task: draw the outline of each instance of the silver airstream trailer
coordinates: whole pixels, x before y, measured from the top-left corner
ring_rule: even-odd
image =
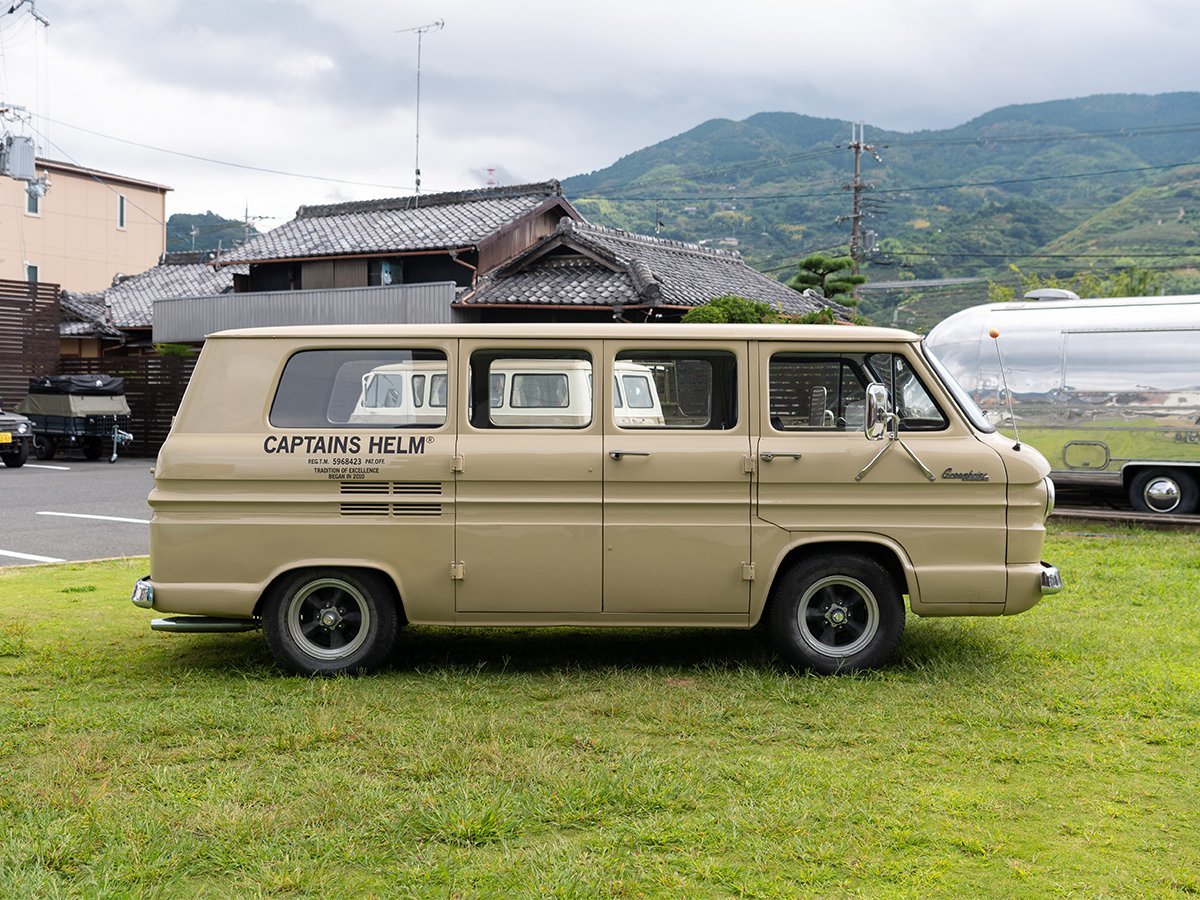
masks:
[[[1061,484],[1088,484],[1122,488],[1137,511],[1167,514],[1194,513],[1200,506],[1200,296],[1099,299],[1080,299],[1068,290],[1027,293],[1025,301],[989,304],[961,311],[940,322],[929,334],[926,342],[963,386],[1002,428],[1018,427],[1021,439],[1041,451],[1052,464],[1054,480]],[[1002,378],[996,341],[1005,366]],[[1008,389],[1014,421],[1009,423]]]

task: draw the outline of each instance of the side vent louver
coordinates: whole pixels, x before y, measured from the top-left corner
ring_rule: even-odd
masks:
[[[438,482],[342,482],[340,493],[348,497],[368,496],[373,498],[390,497],[395,502],[365,502],[343,503],[339,506],[341,515],[349,517],[439,517],[442,513],[442,504],[429,502],[412,502],[411,495],[432,496],[441,496],[443,486]]]
[[[342,495],[360,495],[364,494],[381,495],[409,495],[413,494],[432,495],[440,495],[442,491],[441,482],[363,482],[341,482],[341,491]]]

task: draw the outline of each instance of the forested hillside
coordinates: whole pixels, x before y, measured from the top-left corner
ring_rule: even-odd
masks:
[[[200,214],[177,213],[170,216],[167,223],[167,248],[168,252],[185,251],[204,251],[222,248],[227,250],[244,241],[247,236],[252,237],[259,233],[252,225],[248,228],[242,221],[226,219],[210,211]]]
[[[976,284],[955,287],[951,308],[986,300],[986,278],[1010,278],[1010,265],[1048,275],[1139,267],[1159,272],[1168,291],[1200,291],[1200,92],[1157,95],[1108,95],[1000,108],[949,130],[897,133],[865,126],[865,142],[875,150],[861,154],[863,227],[873,245],[861,269],[874,282],[916,279],[977,278]],[[848,249],[854,168],[850,122],[777,112],[757,114],[744,121],[713,120],[659,144],[628,155],[605,169],[564,180],[564,193],[590,220],[646,233],[737,249],[759,269],[786,278],[800,257],[818,251]],[[886,295],[870,291],[866,305],[877,321],[898,319]],[[901,292],[905,303],[929,302],[928,290]]]

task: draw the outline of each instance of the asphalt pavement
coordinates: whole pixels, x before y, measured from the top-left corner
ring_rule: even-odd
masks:
[[[45,463],[32,458],[21,468],[0,467],[0,566],[27,565],[51,562],[148,555],[149,549],[149,522],[152,512],[146,501],[154,480],[150,472],[155,460],[147,458],[121,458],[110,464],[105,457],[96,461],[61,456]]]

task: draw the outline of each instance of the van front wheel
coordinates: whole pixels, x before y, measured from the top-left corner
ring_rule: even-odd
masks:
[[[773,641],[778,651],[789,663],[822,674],[834,674],[878,667],[888,661],[898,644],[904,625],[904,608],[901,594],[888,572],[872,558],[846,554],[827,557],[814,557],[798,564],[777,584],[770,611],[770,628]]]
[[[290,671],[310,675],[363,674],[374,670],[385,662],[394,643],[398,626],[397,611],[390,592],[380,577],[372,573],[331,570],[313,570],[292,575],[273,591],[264,608],[263,623],[267,644],[278,662]]]

